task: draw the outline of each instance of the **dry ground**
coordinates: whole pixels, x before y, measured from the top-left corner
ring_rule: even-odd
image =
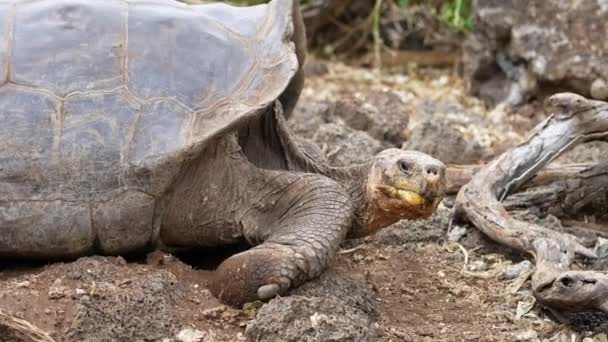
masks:
[[[394,341],[570,341],[574,335],[566,328],[549,320],[541,308],[532,307],[533,301],[525,275],[512,281],[504,279],[502,274],[511,264],[520,262],[523,258],[488,241],[470,227],[463,227],[468,233],[457,243],[445,239],[449,218],[449,208],[444,206],[431,220],[396,225],[372,237],[346,243],[334,266],[337,274],[371,290],[381,316],[372,324],[377,334],[369,340]],[[126,260],[121,257],[88,257],[69,262],[44,265],[5,263],[0,270],[0,309],[31,322],[49,333],[58,341],[195,341],[237,341],[246,339],[246,327],[255,317],[258,307],[254,305],[238,310],[222,306],[205,288],[212,268],[221,258],[211,253],[184,257],[187,264],[170,255],[154,253]],[[413,70],[386,72],[380,76],[370,71],[355,70],[341,65],[312,62],[308,70],[309,79],[299,110],[307,109],[316,101],[334,101],[340,98],[365,99],[368,92],[390,91],[398,95],[404,104],[403,115],[408,115],[407,129],[403,133],[404,144],[432,148],[435,154],[486,159],[517,142],[543,115],[535,104],[525,107],[515,114],[487,108],[480,102],[466,95],[463,82],[450,70]],[[362,155],[360,150],[348,150],[362,141],[375,142],[369,135],[348,135],[354,131],[349,128],[330,137],[314,135],[318,127],[312,127],[308,137],[317,143],[322,153],[331,160],[338,153]],[[439,135],[423,143],[419,137],[424,137],[424,125],[430,124],[429,117],[448,124],[446,141]],[[342,143],[345,149],[337,152],[322,143]],[[454,151],[463,141],[467,144],[461,151]],[[0,336],[0,341],[9,341],[10,337]],[[596,341],[604,341],[606,336],[597,336]],[[337,120],[331,128],[344,123]]]

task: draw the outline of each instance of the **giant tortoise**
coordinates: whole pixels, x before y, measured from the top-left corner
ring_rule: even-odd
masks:
[[[243,8],[219,4],[192,6],[166,0],[0,0],[0,256],[4,258],[71,258],[94,253],[114,255],[154,249],[173,250],[245,243],[255,247],[226,259],[217,269],[210,290],[226,303],[237,305],[256,299],[267,299],[318,275],[327,267],[344,238],[363,236],[402,219],[424,218],[432,214],[444,194],[445,168],[441,162],[421,153],[389,148],[368,163],[339,169],[325,164],[308,152],[285,124],[302,89],[305,36],[296,0],[275,0],[269,4]]]

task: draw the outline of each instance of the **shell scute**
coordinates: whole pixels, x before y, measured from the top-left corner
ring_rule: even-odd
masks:
[[[127,5],[120,0],[92,1],[80,1],[56,0],[18,3],[16,7],[11,61],[11,79],[19,84],[43,88],[59,96],[64,96],[73,91],[84,91],[113,88],[122,84],[124,76],[123,71],[126,33]]]

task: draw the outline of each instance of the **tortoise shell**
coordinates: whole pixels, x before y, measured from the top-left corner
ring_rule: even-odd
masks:
[[[241,8],[220,4],[190,6],[173,1],[135,0],[52,0],[12,1],[0,0],[0,189],[0,255],[36,255],[42,248],[49,255],[55,249],[71,248],[60,254],[78,254],[98,243],[107,252],[124,249],[113,247],[121,229],[139,230],[141,238],[137,245],[146,245],[155,235],[154,213],[157,201],[173,182],[184,162],[193,157],[211,141],[267,108],[286,89],[299,67],[293,41],[292,0],[277,0],[267,5]],[[27,247],[13,242],[31,240]]]

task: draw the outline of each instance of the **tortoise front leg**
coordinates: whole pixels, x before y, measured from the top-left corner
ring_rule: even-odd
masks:
[[[260,244],[247,251],[232,256],[220,265],[210,286],[211,292],[225,303],[237,306],[249,301],[269,299],[320,275],[327,267],[334,257],[351,224],[352,210],[350,199],[340,185],[329,178],[313,174],[296,173],[284,171],[261,171],[262,175],[250,180],[249,184],[263,184],[263,187],[255,186],[259,192],[250,193],[251,199],[248,208],[243,212],[240,222],[243,228],[243,235],[251,244]]]

